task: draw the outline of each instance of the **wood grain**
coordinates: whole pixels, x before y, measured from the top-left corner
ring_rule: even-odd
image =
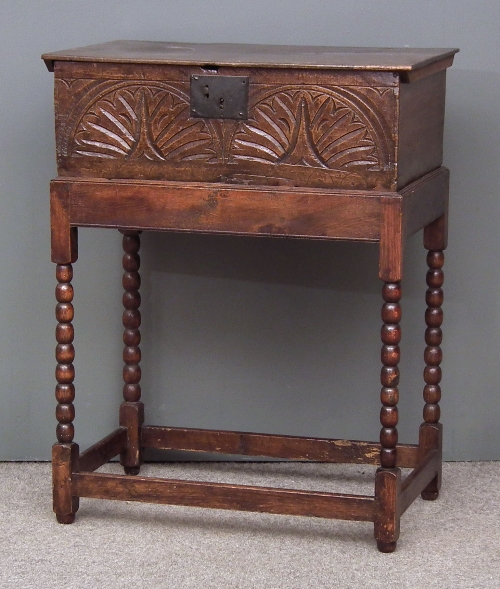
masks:
[[[438,454],[434,464],[436,470],[435,475],[426,487],[422,491],[421,495],[423,500],[435,500],[438,498],[442,482],[442,449],[443,427],[440,423],[431,424],[427,423],[423,423],[420,427],[419,432],[419,462],[420,464],[431,450]]]
[[[125,450],[127,442],[127,430],[123,426],[115,430],[107,436],[81,453],[79,457],[79,471],[86,471],[91,472],[97,469]]]
[[[238,65],[224,65],[212,66],[202,63],[183,65],[139,63],[91,62],[75,61],[56,61],[54,67],[55,85],[70,86],[66,91],[77,94],[80,99],[88,86],[97,80],[133,80],[183,82],[188,89],[190,75],[203,75],[244,76],[250,74],[255,85],[259,86],[273,84],[278,79],[286,83],[332,85],[332,77],[334,73],[336,85],[341,86],[387,87],[398,88],[400,78],[387,71],[373,71],[339,70],[317,69],[313,73],[306,69],[293,69],[293,73],[282,68],[273,67],[263,68]]]
[[[374,521],[374,498],[369,496],[343,495],[310,491],[306,491],[178,480],[91,473],[79,473],[74,476],[73,491],[80,497],[108,498],[120,500],[223,509],[262,512],[287,515],[310,516],[337,519],[347,519],[361,521]]]
[[[443,158],[443,138],[445,103],[446,70],[409,84],[401,84],[400,89],[398,146],[398,190],[425,174],[441,166]]]
[[[405,511],[436,476],[440,470],[441,460],[440,453],[436,450],[431,450],[420,463],[417,468],[410,473],[402,483],[401,492],[401,514]]]
[[[70,264],[76,262],[78,255],[78,231],[76,227],[70,225],[69,216],[69,185],[55,182],[51,182],[50,189],[51,238],[51,254],[52,262],[59,264]]]
[[[375,503],[376,507],[375,512],[374,531],[375,537],[379,551],[387,553],[394,552],[400,533],[401,499],[401,471],[398,469],[387,469],[381,468],[377,470],[375,481]]]
[[[79,494],[74,492],[73,485],[74,473],[78,468],[79,448],[77,444],[73,443],[64,444],[62,443],[55,443],[52,449],[52,477],[53,499],[53,509],[59,523],[68,524],[73,522],[79,506]]]
[[[454,59],[454,55],[439,59],[439,60],[420,68],[407,71],[400,73],[400,78],[403,83],[410,83],[415,82],[421,79],[442,71],[452,66]]]
[[[413,182],[399,192],[403,199],[403,230],[405,239],[409,237],[421,229],[430,225],[447,211],[449,195],[449,169],[441,167],[434,171]]]
[[[377,193],[364,193],[360,191],[336,191],[276,188],[270,189],[224,185],[147,182],[131,181],[79,181],[69,180],[55,180],[54,183],[65,182],[70,195],[71,223],[75,225],[182,231],[305,237],[375,241],[379,238],[380,220]]]
[[[379,258],[379,278],[386,282],[400,282],[403,276],[403,253],[404,241],[403,220],[403,203],[401,197],[393,197],[389,196],[380,198],[381,206],[381,220],[380,235]]]
[[[79,48],[47,53],[42,56],[49,68],[57,61],[86,61],[93,62],[171,64],[178,66],[196,64],[241,66],[278,67],[282,68],[299,67],[309,69],[321,68],[396,71],[410,71],[420,69],[447,58],[451,58],[459,49],[405,48],[383,48],[271,45],[215,43],[181,43],[119,40]]]
[[[249,120],[240,121],[192,118],[190,104],[190,78],[200,74],[200,67],[176,68],[143,65],[133,78],[119,71],[97,78],[94,72],[110,66],[99,64],[87,72],[89,64],[57,64],[55,86],[58,172],[60,176],[73,176],[243,183],[261,185],[285,184],[294,186],[393,189],[396,183],[396,155],[394,137],[396,133],[398,90],[393,73],[345,72],[313,75],[304,71],[248,69],[231,70],[216,76],[243,76],[249,79]]]
[[[120,407],[120,426],[127,429],[127,440],[126,447],[121,454],[120,461],[127,474],[138,474],[141,465],[143,461],[141,438],[141,430],[144,419],[144,404],[141,402],[131,403],[133,402],[123,402]]]
[[[446,249],[448,241],[448,225],[447,202],[446,202],[445,213],[431,223],[426,226],[424,230],[424,247],[430,251],[437,251]]]
[[[372,442],[313,438],[244,432],[153,426],[147,425],[142,427],[142,445],[146,448],[217,453],[236,455],[268,457],[297,460],[308,460],[341,463],[379,464],[380,444]],[[413,468],[417,463],[417,445],[402,445],[399,458],[401,466]]]

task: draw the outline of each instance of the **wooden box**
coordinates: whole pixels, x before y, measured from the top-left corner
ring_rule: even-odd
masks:
[[[238,184],[386,190],[395,191],[441,165],[446,71],[453,58],[454,50],[371,50],[351,48],[241,46],[235,51],[224,45],[197,45],[123,41],[43,56],[50,68],[54,68],[56,115],[58,175],[233,183]],[[248,117],[244,119],[193,118],[190,95],[191,78],[198,76],[219,78],[239,76],[248,80]]]

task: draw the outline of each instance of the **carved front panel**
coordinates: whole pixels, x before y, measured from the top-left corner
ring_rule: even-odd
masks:
[[[246,121],[191,118],[190,113],[189,78],[157,81],[138,79],[113,80],[56,78],[57,150],[60,175],[124,178],[160,179],[298,186],[395,189],[395,129],[397,118],[397,87],[352,85],[292,83],[294,76],[282,74],[283,81],[258,83],[258,77],[250,77],[249,117]]]

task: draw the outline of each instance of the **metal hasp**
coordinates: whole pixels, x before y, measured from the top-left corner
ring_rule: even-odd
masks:
[[[248,96],[249,78],[240,76],[220,76],[214,75],[204,76],[192,75],[191,80],[191,116],[199,118],[234,119],[243,120],[248,119]]]

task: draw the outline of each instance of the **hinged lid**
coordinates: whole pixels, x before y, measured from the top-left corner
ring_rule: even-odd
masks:
[[[70,61],[183,65],[203,65],[275,68],[297,68],[367,70],[404,72],[411,72],[439,62],[443,62],[443,69],[450,66],[457,49],[336,47],[232,44],[199,44],[120,40],[101,44],[44,54],[42,58],[51,72],[55,61]]]

